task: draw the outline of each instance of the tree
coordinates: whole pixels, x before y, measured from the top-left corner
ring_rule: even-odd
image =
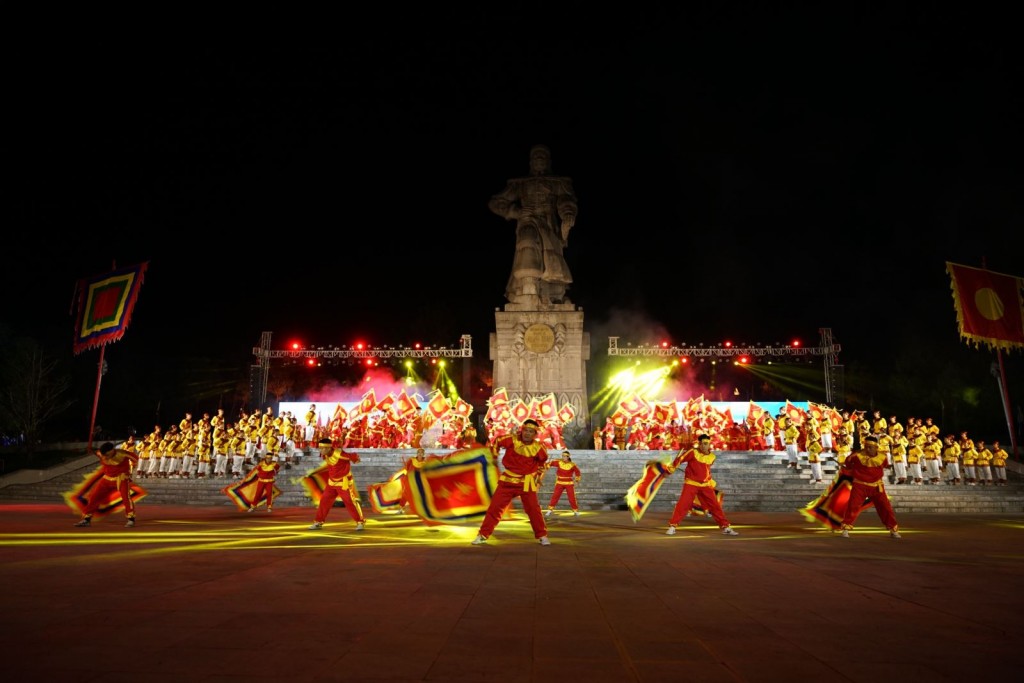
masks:
[[[35,450],[47,421],[65,411],[74,401],[64,397],[71,385],[70,375],[62,369],[59,360],[49,357],[33,339],[21,338],[4,345],[5,351],[0,359],[0,422],[5,428],[22,437],[25,449],[30,454]]]

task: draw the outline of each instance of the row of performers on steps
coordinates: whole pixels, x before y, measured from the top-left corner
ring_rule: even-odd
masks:
[[[707,433],[711,436],[713,449],[723,451],[773,451],[784,452],[786,437],[784,431],[774,430],[771,439],[755,426],[751,427],[746,422],[724,427],[707,426],[697,430],[691,430],[682,425],[674,423],[667,424],[639,421],[627,427],[614,424],[609,417],[603,430],[594,430],[594,450],[665,450],[677,452],[695,447],[697,434]],[[807,424],[799,424],[797,437],[798,451],[807,452],[809,430]],[[846,434],[834,434],[830,441],[822,443],[825,450],[839,450],[838,446],[846,439],[852,447],[852,442]],[[821,443],[821,434],[812,432],[811,438]]]

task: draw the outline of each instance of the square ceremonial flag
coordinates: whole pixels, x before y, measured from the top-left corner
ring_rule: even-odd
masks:
[[[390,391],[385,398],[378,402],[376,406],[376,410],[386,413],[390,412],[391,408],[397,399],[395,395]]]
[[[77,513],[83,513],[94,495],[93,491],[103,476],[103,467],[98,467],[87,475],[74,489],[63,493],[64,501]],[[100,517],[124,508],[125,504],[119,490],[115,488],[107,492],[105,499],[101,501],[95,514]],[[134,504],[147,495],[147,491],[133,481],[129,486],[129,495]]]
[[[751,423],[759,426],[763,423],[765,411],[751,399],[749,402],[747,419]]]
[[[327,489],[328,473],[332,466],[328,465],[319,465],[319,466],[307,472],[299,478],[299,484],[313,503],[313,505],[319,505],[319,499],[324,498],[324,490]],[[231,498],[238,505],[242,505],[243,497],[237,494]],[[229,488],[225,488],[224,493],[229,495]],[[251,478],[247,475],[246,479]]]
[[[619,409],[631,417],[636,417],[642,419],[646,419],[650,411],[650,405],[640,396],[633,394],[628,397],[619,403]]]
[[[432,397],[428,400],[427,408],[431,415],[436,419],[441,419],[451,410],[451,406],[446,398],[440,391],[436,391]]]
[[[374,389],[370,388],[363,396],[359,405],[358,406],[358,414],[365,416],[369,415],[375,408],[377,403]]]
[[[425,521],[439,523],[454,522],[481,517],[486,512],[498,482],[498,467],[489,448],[481,447],[454,452],[439,459],[428,459],[421,468],[410,470],[404,480],[405,497],[414,512]]]
[[[543,396],[534,397],[531,408],[531,415],[543,424],[543,422],[552,421],[556,418],[557,412],[557,402],[553,393],[549,393]]]
[[[241,481],[228,485],[221,489],[221,493],[227,496],[240,511],[247,511],[253,504],[258,484],[258,468],[253,468]],[[275,482],[272,492],[272,500],[275,500],[282,492]],[[259,504],[272,506],[272,502],[262,500]]]
[[[702,393],[698,398],[691,397],[687,402],[683,410],[683,417],[687,423],[692,423],[700,417],[702,410],[704,398]]]
[[[618,410],[610,416],[610,420],[615,427],[624,427],[629,424],[630,416],[620,410]]]
[[[397,507],[402,501],[404,497],[405,479],[407,475],[404,468],[395,473],[386,481],[369,485],[367,491],[373,511],[379,513],[386,509]]]
[[[415,401],[407,395],[405,389],[402,389],[393,406],[393,411],[399,418],[406,417],[414,413],[418,407]]]
[[[145,262],[137,265],[119,269],[97,276],[80,280],[76,285],[78,308],[73,349],[75,355],[85,350],[117,341],[122,338],[129,323],[149,262]]]
[[[649,461],[645,466],[644,471],[640,479],[630,487],[625,496],[627,508],[630,512],[634,522],[638,522],[642,517],[660,489],[669,473],[668,465],[659,461]]]
[[[787,399],[785,405],[785,415],[798,425],[802,425],[805,419],[804,412],[798,407],[794,405]]]
[[[946,266],[951,278],[951,283],[960,336],[976,346],[982,342],[993,349],[1024,349],[1024,305],[1021,294],[1024,279],[1013,276],[947,262]]]
[[[458,415],[464,418],[469,418],[473,410],[473,406],[461,398],[456,398],[454,407],[453,408]]]
[[[852,491],[852,479],[849,475],[837,473],[827,490],[814,500],[798,511],[806,520],[818,522],[832,530],[837,530],[841,528],[843,519],[850,502],[850,495]],[[868,498],[858,503],[863,511],[875,505]]]
[[[521,399],[516,399],[515,402],[510,404],[512,418],[516,424],[523,424],[521,423],[531,416],[531,407],[523,402]]]
[[[558,412],[558,418],[562,423],[567,424],[571,422],[575,417],[575,407],[570,403],[565,403]]]
[[[491,422],[500,422],[504,420],[510,419],[511,415],[507,403],[499,405],[491,405],[488,409],[485,419]]]
[[[501,406],[506,405],[510,402],[506,388],[503,387],[496,390],[488,401],[489,406]]]

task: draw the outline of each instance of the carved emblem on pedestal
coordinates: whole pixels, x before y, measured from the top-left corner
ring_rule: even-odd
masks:
[[[547,324],[537,323],[530,326],[525,330],[524,337],[524,342],[527,349],[531,352],[538,354],[544,354],[548,352],[553,348],[555,341],[555,337],[553,329]]]

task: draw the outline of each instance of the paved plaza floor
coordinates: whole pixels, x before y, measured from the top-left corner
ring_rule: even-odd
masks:
[[[627,511],[558,512],[548,521],[552,546],[540,547],[522,514],[501,523],[487,545],[471,546],[477,525],[428,527],[410,515],[370,515],[365,530],[357,533],[343,508],[333,509],[322,531],[309,531],[313,508],[284,508],[247,514],[228,507],[148,506],[142,501],[136,528],[127,530],[120,514],[95,519],[90,528],[73,528],[77,517],[65,504],[0,504],[0,648],[14,681],[238,681],[384,681],[608,682],[625,681],[932,681],[1003,680],[1020,673],[1017,641],[1024,615],[1024,515],[905,515],[900,518],[903,540],[891,540],[872,509],[865,512],[849,540],[793,513],[729,513],[739,537],[725,537],[709,519],[690,517],[673,538],[665,535],[666,516],[651,512],[635,525]]]

